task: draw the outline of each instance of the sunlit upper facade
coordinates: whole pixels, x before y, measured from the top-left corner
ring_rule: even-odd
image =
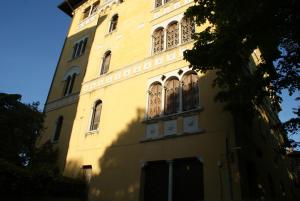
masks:
[[[158,201],[243,200],[243,194],[249,195],[253,192],[261,193],[258,187],[248,188],[243,186],[243,182],[255,185],[259,183],[259,174],[273,174],[272,180],[288,189],[288,181],[285,177],[279,181],[273,178],[283,170],[271,171],[259,169],[253,172],[241,167],[240,149],[245,149],[238,141],[231,116],[223,110],[222,105],[214,102],[215,91],[212,87],[213,74],[203,75],[190,69],[188,64],[183,58],[183,52],[193,47],[192,35],[206,27],[196,27],[192,21],[184,17],[185,9],[194,4],[192,0],[69,0],[59,5],[60,9],[73,18],[56,70],[45,107],[46,116],[46,133],[39,143],[51,140],[59,150],[59,164],[65,175],[76,177],[83,176],[90,185],[89,200],[127,201],[131,200]],[[259,143],[253,147],[254,152],[264,152],[269,145],[258,139]],[[259,119],[257,124],[262,126],[271,119],[267,114]],[[248,166],[255,165],[258,159],[254,156],[247,161]],[[242,174],[253,174],[253,180],[241,177]],[[264,133],[264,138],[275,138]],[[265,161],[267,168],[270,161]],[[291,196],[289,192],[285,196]]]

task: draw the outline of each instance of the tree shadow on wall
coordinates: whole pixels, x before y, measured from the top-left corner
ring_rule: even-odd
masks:
[[[144,152],[142,143],[140,143],[146,133],[142,122],[144,114],[144,110],[140,109],[137,109],[136,116],[131,122],[127,124],[125,130],[117,134],[117,138],[107,147],[103,155],[99,160],[100,173],[93,176],[90,182],[89,200],[110,200],[119,201],[123,200],[130,201],[135,201],[139,199],[139,190],[141,169],[143,165],[143,161],[140,161]]]

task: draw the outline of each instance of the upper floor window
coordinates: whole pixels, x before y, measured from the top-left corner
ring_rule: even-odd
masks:
[[[72,93],[73,88],[76,76],[76,73],[72,74],[74,75],[69,75],[67,78],[65,85],[64,94],[64,96],[66,96]]]
[[[111,58],[111,51],[107,51],[104,55],[102,63],[100,75],[104,74],[108,72]]]
[[[92,117],[91,121],[90,128],[91,131],[96,130],[98,129],[100,121],[100,118],[102,106],[102,101],[100,100],[98,100],[95,104],[93,108]]]
[[[188,42],[192,40],[192,36],[195,32],[195,25],[193,21],[189,18],[183,18],[181,24],[181,37],[182,43]]]
[[[80,71],[79,67],[73,67],[69,69],[65,74],[63,78],[64,83],[65,82],[63,91],[63,95],[66,96],[72,93],[74,85],[76,78],[77,75],[79,75]]]
[[[100,1],[96,1],[95,3],[88,7],[84,10],[82,19],[84,19],[90,16],[97,11],[97,9],[100,3]]]
[[[174,22],[170,24],[169,24],[167,28],[167,49],[174,47],[179,44],[179,35],[178,22]]]
[[[166,82],[165,87],[165,114],[173,114],[178,112],[179,110],[179,80],[175,77],[173,77]]]
[[[163,51],[164,47],[164,30],[163,28],[159,28],[155,30],[153,34],[153,53],[157,53]]]
[[[155,0],[155,8],[156,8],[162,5],[163,0]]]
[[[59,116],[59,117],[56,122],[54,134],[53,139],[52,141],[55,142],[57,142],[59,139],[61,133],[63,121],[63,116]]]
[[[199,108],[200,101],[199,100],[199,78],[196,72],[192,71],[189,71],[185,73],[181,73],[183,76],[175,76],[178,72],[174,75],[172,75],[167,79],[161,83],[162,77],[158,76],[156,81],[151,84],[148,90],[148,97],[147,118],[153,118],[157,117],[161,115],[169,115],[192,110]],[[181,77],[181,79],[178,78]]]
[[[162,85],[158,82],[151,85],[149,90],[148,109],[148,117],[151,118],[159,116],[161,111],[162,95]]]
[[[119,19],[118,14],[116,14],[111,18],[110,29],[109,27],[109,32],[111,32],[115,30],[116,30],[118,22],[118,17]]]
[[[190,73],[188,74],[183,76],[182,83],[182,95],[183,111],[185,111],[197,108],[199,104],[199,90],[198,77],[196,73]]]
[[[73,47],[72,59],[74,59],[84,54],[86,47],[88,39],[89,38],[85,38],[75,43]]]

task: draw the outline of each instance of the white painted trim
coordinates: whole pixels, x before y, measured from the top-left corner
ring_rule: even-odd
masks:
[[[68,70],[64,75],[62,79],[62,81],[66,81],[68,77],[68,76],[72,76],[74,74],[79,75],[80,73],[80,67],[76,66],[74,66],[68,69]]]
[[[178,15],[168,19],[160,23],[153,26],[151,30],[151,33],[153,33],[157,28],[162,27],[165,29],[166,29],[169,24],[174,21],[177,21],[179,24],[184,16],[184,13],[182,13]]]

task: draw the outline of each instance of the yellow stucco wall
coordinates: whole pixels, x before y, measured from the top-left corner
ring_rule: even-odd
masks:
[[[232,121],[230,115],[223,111],[222,105],[214,103],[215,90],[211,86],[213,74],[203,75],[199,74],[200,100],[201,109],[195,112],[175,115],[178,130],[182,129],[183,118],[192,114],[197,116],[199,125],[202,131],[191,135],[179,134],[172,138],[150,141],[146,141],[146,127],[151,123],[144,120],[147,108],[148,89],[149,81],[155,77],[177,71],[189,65],[183,60],[182,51],[192,47],[192,42],[180,45],[156,55],[151,54],[153,29],[160,24],[164,24],[177,16],[182,15],[188,6],[192,5],[194,1],[180,0],[173,0],[159,8],[154,9],[152,0],[126,0],[122,3],[104,6],[102,11],[82,21],[82,11],[96,1],[88,1],[75,10],[72,22],[50,91],[45,110],[47,115],[45,124],[47,128],[45,136],[41,142],[45,142],[53,136],[55,122],[59,115],[63,115],[65,122],[60,139],[56,146],[60,148],[60,153],[64,153],[59,163],[67,176],[79,176],[83,165],[92,165],[93,176],[90,185],[90,200],[139,200],[141,168],[147,161],[167,160],[190,157],[199,157],[203,161],[204,169],[204,196],[206,201],[229,200],[228,170],[226,164],[226,137],[234,142]],[[72,96],[62,97],[64,84],[62,77],[73,66],[80,66],[80,73],[75,83]],[[93,132],[89,131],[90,120],[94,104],[98,99],[102,100],[102,107],[99,130]],[[71,60],[74,43],[85,36],[89,37],[86,53],[77,59]],[[112,51],[112,56],[108,73],[100,76],[100,70],[103,55],[108,50]],[[233,173],[233,186],[235,193],[235,200],[240,200],[239,189],[239,173],[234,161],[232,165]],[[119,18],[117,29],[113,33],[108,33],[110,19],[114,14],[118,14]],[[166,119],[158,120],[161,129]],[[107,1],[101,1],[101,7]],[[197,27],[198,32],[204,27]]]

